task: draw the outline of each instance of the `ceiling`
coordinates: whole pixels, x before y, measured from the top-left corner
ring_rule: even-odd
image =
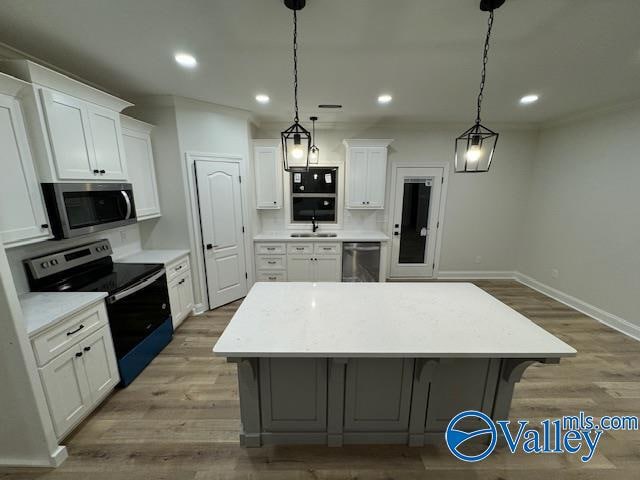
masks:
[[[152,94],[173,94],[253,111],[258,120],[284,120],[292,113],[291,12],[278,0],[4,0],[0,4],[0,40],[129,99]],[[307,0],[307,6],[299,15],[300,117],[319,114],[321,121],[408,121],[471,122],[474,117],[487,15],[478,9],[478,0]],[[640,2],[636,0],[508,0],[496,13],[483,112],[485,122],[539,123],[557,119],[579,112],[640,97]],[[189,71],[177,66],[172,57],[176,51],[185,51],[197,56],[199,67]],[[540,94],[540,102],[526,107],[519,105],[518,98],[530,92]],[[316,108],[319,103],[343,103],[342,111],[329,113]],[[383,107],[376,103],[380,93],[391,93],[394,101]],[[266,107],[255,102],[256,93],[267,93],[272,99]]]

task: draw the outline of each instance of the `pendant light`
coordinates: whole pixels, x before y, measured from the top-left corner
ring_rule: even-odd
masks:
[[[506,0],[481,0],[480,7],[481,11],[489,12],[488,26],[483,53],[483,60],[480,89],[477,99],[477,113],[474,125],[456,138],[455,149],[455,171],[469,173],[487,172],[490,168],[499,134],[481,124],[481,107],[485,85],[487,64],[491,33],[494,19],[494,10],[503,5]]]
[[[319,164],[319,149],[316,145],[315,123],[319,118],[316,116],[311,116],[310,119],[312,122],[312,145],[309,152],[309,164]]]
[[[293,11],[293,56],[294,78],[294,106],[295,110],[294,123],[288,128],[281,133],[282,150],[284,166],[284,170],[288,172],[303,172],[308,171],[309,165],[309,156],[311,144],[311,134],[299,123],[298,106],[298,87],[297,64],[297,11],[301,10],[306,5],[306,0],[284,0],[285,6]]]

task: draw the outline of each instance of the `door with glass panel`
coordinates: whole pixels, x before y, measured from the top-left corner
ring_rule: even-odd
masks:
[[[394,200],[392,224],[392,259],[390,269],[390,277],[411,278],[432,277],[434,272],[435,255],[443,172],[443,168],[405,167],[397,167],[395,177]]]

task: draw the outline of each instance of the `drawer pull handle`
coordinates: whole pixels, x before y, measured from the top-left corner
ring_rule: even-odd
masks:
[[[181,265],[177,267],[176,266],[175,271],[178,271],[182,269],[183,267],[183,265]]]
[[[78,352],[74,355],[77,357],[78,357],[78,358],[83,356],[83,353],[82,352]]]
[[[82,323],[78,328],[72,331],[68,332],[67,331],[67,336],[70,336],[75,334],[76,333],[77,333],[84,328],[84,325]]]
[[[84,347],[84,352],[89,352],[91,350],[91,346]]]
[[[277,277],[271,276],[269,276],[268,279],[274,281],[278,278]]]
[[[269,251],[274,251],[275,249],[275,247],[267,247],[266,249]]]
[[[277,263],[274,261],[268,261],[267,263],[270,265],[274,265]]]
[[[296,250],[301,251],[305,249],[305,247],[296,247]]]
[[[323,247],[323,250],[328,251],[328,250],[332,250],[332,247]]]
[[[177,283],[179,284],[179,285],[184,283],[185,281],[185,279],[183,279]]]

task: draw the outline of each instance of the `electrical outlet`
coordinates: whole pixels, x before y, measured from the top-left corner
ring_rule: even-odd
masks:
[[[559,276],[559,270],[555,268],[551,269],[551,277],[555,279],[557,279]]]
[[[482,262],[482,256],[476,256],[475,259],[475,264],[481,264]]]
[[[127,241],[127,234],[126,230],[120,230],[120,235],[122,243]]]

